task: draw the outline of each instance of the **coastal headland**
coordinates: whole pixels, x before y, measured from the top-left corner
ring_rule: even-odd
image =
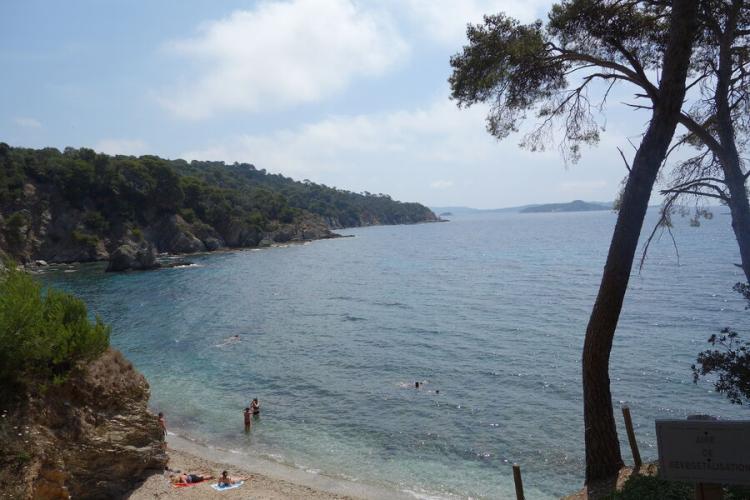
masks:
[[[356,193],[306,181],[301,182],[279,175],[271,174],[250,164],[170,160],[149,155],[139,157],[101,154],[85,148],[67,148],[62,152],[53,148],[37,149],[17,148],[0,142],[0,163],[3,175],[0,179],[0,257],[4,254],[21,263],[40,261],[55,263],[110,261],[109,271],[157,268],[155,254],[189,254],[229,248],[252,248],[338,237],[334,230],[349,227],[427,222],[439,220],[433,212],[421,204],[399,202],[384,194]]]

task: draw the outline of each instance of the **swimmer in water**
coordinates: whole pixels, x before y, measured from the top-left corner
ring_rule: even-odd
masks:
[[[260,404],[258,400],[258,398],[254,398],[251,403],[250,408],[254,417],[258,417],[260,413]]]
[[[221,343],[216,345],[216,347],[221,347],[233,344],[241,341],[240,336],[238,335],[234,335],[226,339]]]
[[[415,389],[419,389],[420,388],[420,384],[417,380],[415,383]]]

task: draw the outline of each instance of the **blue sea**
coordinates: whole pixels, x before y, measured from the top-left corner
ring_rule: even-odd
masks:
[[[192,266],[138,273],[106,274],[99,264],[55,268],[41,275],[44,282],[77,294],[112,327],[112,344],[123,352],[150,381],[152,409],[165,412],[171,429],[207,446],[229,450],[241,459],[262,461],[336,481],[360,484],[372,496],[398,495],[419,498],[510,498],[513,491],[511,464],[520,463],[528,499],[555,498],[578,489],[583,483],[584,458],[580,363],[582,343],[616,216],[610,212],[541,214],[479,214],[452,217],[447,223],[359,228],[340,231],[352,237],[282,247],[191,256]],[[654,420],[705,412],[727,418],[747,418],[747,411],[732,405],[707,382],[693,383],[690,366],[710,335],[724,326],[745,327],[749,313],[731,286],[743,277],[733,264],[740,259],[724,208],[699,227],[690,227],[686,219],[676,219],[674,230],[679,258],[668,234],[654,241],[643,270],[633,274],[613,348],[610,373],[624,459],[631,461],[619,407],[630,405],[642,456],[649,461],[657,457]],[[253,397],[259,397],[263,413],[248,435],[243,432],[243,409]],[[657,213],[648,214],[647,228],[653,227]]]

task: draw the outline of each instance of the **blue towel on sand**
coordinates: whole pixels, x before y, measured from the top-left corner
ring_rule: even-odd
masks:
[[[223,491],[232,489],[240,487],[244,482],[245,481],[240,481],[240,482],[227,486],[220,486],[217,484],[212,484],[211,487],[216,490],[219,491]]]

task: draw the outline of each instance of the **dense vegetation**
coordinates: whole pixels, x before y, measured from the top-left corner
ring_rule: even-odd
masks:
[[[188,190],[193,186],[202,183],[236,193],[252,193],[261,206],[265,204],[276,207],[277,213],[283,214],[296,213],[300,210],[308,211],[324,218],[334,227],[352,227],[376,223],[381,224],[393,224],[410,223],[432,220],[434,216],[429,209],[418,203],[405,203],[392,200],[390,196],[384,194],[356,193],[329,187],[307,181],[298,182],[279,174],[268,174],[264,169],[258,170],[251,164],[239,164],[227,165],[222,162],[207,162],[176,160],[169,163],[182,178],[187,194],[194,194]]]
[[[15,148],[0,142],[0,213],[4,217],[3,232],[7,246],[22,243],[22,230],[30,221],[24,202],[29,184],[36,187],[35,194],[46,197],[46,204],[64,204],[85,214],[74,236],[77,240],[96,242],[99,236],[106,235],[116,228],[143,228],[162,214],[178,214],[189,224],[214,230],[228,242],[227,233],[241,231],[259,234],[310,216],[317,217],[332,228],[376,224],[411,223],[434,219],[432,212],[421,204],[396,202],[386,195],[358,194],[309,182],[298,182],[284,176],[269,174],[248,164],[226,165],[222,162],[187,162],[183,160],[167,160],[154,156],[111,156],[88,149],[66,148],[63,153],[54,148],[36,149]]]
[[[97,317],[93,323],[88,318],[86,305],[80,300],[66,293],[52,289],[44,289],[27,273],[16,270],[13,265],[7,265],[0,273],[0,373],[0,385],[3,389],[0,393],[20,387],[43,386],[63,381],[77,362],[95,358],[108,347],[110,329]]]

